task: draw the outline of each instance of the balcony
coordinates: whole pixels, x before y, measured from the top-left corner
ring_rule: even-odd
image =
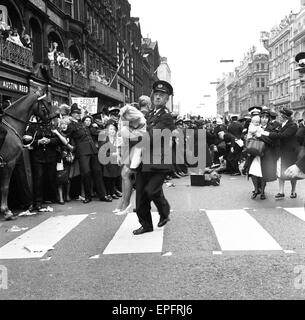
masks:
[[[72,82],[73,86],[74,86],[81,89],[86,90],[88,89],[88,79],[78,74],[72,72]]]
[[[55,81],[58,81],[64,83],[68,85],[71,85],[72,81],[72,77],[71,70],[55,65],[54,67],[50,69],[51,76],[52,76]]]
[[[124,97],[123,93],[120,92],[113,88],[103,84],[94,79],[90,79],[89,84],[90,90],[97,93],[108,97],[119,102],[123,103],[124,101]]]
[[[29,71],[32,70],[33,64],[33,55],[32,50],[29,49],[18,45],[10,41],[4,40],[1,36],[0,38],[0,61],[7,63],[13,64]]]

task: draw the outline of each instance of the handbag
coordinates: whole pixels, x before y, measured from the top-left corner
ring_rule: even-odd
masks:
[[[68,171],[64,169],[64,170],[57,171],[57,185],[63,185],[68,184],[69,180]]]
[[[250,138],[252,139],[247,140],[246,145],[246,152],[251,155],[254,156],[263,156],[265,148],[265,144],[263,141],[256,139]]]

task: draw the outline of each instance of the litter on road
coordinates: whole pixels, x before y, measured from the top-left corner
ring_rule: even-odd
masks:
[[[24,227],[12,226],[11,228],[7,229],[7,232],[19,232],[24,231],[29,229],[28,227]]]
[[[52,257],[46,257],[48,258],[40,259],[40,261],[47,261],[51,260]]]
[[[169,182],[165,184],[167,188],[168,187],[175,187],[175,185],[176,184],[172,183]]]
[[[36,253],[45,252],[52,250],[54,250],[54,247],[41,245],[28,245],[24,246],[25,249],[32,253]]]
[[[171,256],[174,254],[171,252],[167,252],[162,255],[163,256]]]
[[[99,259],[100,257],[100,255],[96,255],[89,258],[90,259]]]

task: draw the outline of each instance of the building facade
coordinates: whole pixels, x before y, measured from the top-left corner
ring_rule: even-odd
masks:
[[[273,28],[270,33],[268,41],[268,49],[270,54],[269,61],[269,105],[271,109],[277,111],[283,107],[291,108],[292,89],[290,81],[291,79],[291,68],[290,68],[292,57],[292,51],[291,46],[293,23],[295,15],[291,13],[291,14],[281,21],[280,25]]]
[[[1,18],[0,24],[16,28],[21,38],[23,32],[29,35],[32,40],[32,48],[28,48],[7,40],[0,31],[0,103],[6,100],[13,101],[39,87],[44,87],[55,105],[70,104],[73,97],[98,97],[98,110],[115,105],[121,105],[135,101],[143,94],[150,94],[152,82],[158,78],[155,72],[160,64],[160,59],[157,42],[152,42],[142,38],[139,18],[130,17],[131,8],[128,0],[0,0]]]
[[[305,10],[304,1],[300,4],[302,4],[301,10],[298,15],[296,15],[291,27],[291,38],[290,45],[291,49],[290,50],[291,54],[290,61],[290,91],[291,107],[294,112],[294,119],[305,119],[305,88],[301,85],[299,77],[299,73],[295,70],[298,65],[296,64],[295,59],[296,55],[301,52],[305,52]]]
[[[217,113],[221,115],[239,114],[242,115],[248,113],[248,109],[253,106],[264,106],[268,104],[268,51],[260,46],[256,47],[252,47],[245,55],[239,66],[236,68],[234,73],[229,73],[225,75],[216,88],[217,92]]]

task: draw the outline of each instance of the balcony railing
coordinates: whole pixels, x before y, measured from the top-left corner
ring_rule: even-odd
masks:
[[[72,77],[71,70],[67,69],[57,65],[55,65],[50,71],[53,78],[55,80],[71,85],[72,81]]]
[[[11,63],[26,69],[31,70],[33,66],[33,55],[32,50],[29,49],[18,45],[1,37],[0,38],[0,60],[6,62]]]
[[[94,79],[90,79],[90,84],[89,82],[90,87],[90,91],[91,90],[100,94],[104,95],[120,102],[124,102],[124,97],[123,93],[120,92],[113,88],[103,84]]]
[[[72,83],[75,87],[85,90],[89,89],[88,88],[88,79],[78,74],[72,72]]]

